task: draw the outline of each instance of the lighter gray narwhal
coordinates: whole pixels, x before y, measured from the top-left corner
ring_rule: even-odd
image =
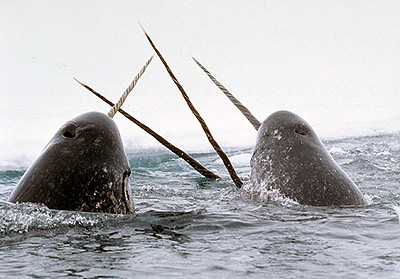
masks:
[[[301,204],[320,206],[343,205],[361,205],[366,204],[366,200],[358,188],[334,160],[310,125],[298,115],[288,111],[278,111],[272,114],[261,123],[223,86],[216,80],[206,68],[193,58],[196,63],[238,108],[258,131],[257,138],[251,160],[251,186],[254,193],[260,194],[265,190],[278,190],[280,194]]]

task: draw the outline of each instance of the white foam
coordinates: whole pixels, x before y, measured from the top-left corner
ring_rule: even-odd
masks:
[[[248,166],[250,163],[251,155],[253,154],[249,153],[245,153],[237,155],[236,155],[229,157],[230,161],[234,164],[237,165],[244,165]]]
[[[32,156],[22,155],[16,155],[15,157],[9,156],[8,158],[0,159],[0,171],[12,170],[23,171],[21,170],[26,170],[33,161],[34,158]]]
[[[337,147],[333,147],[329,149],[329,153],[334,154],[344,154],[344,152],[342,148]]]
[[[254,184],[250,182],[243,185],[243,189],[246,194],[251,198],[257,200],[261,202],[277,202],[285,206],[290,205],[298,204],[297,202],[289,198],[283,196],[278,189],[268,189],[268,187],[264,185],[254,185]]]

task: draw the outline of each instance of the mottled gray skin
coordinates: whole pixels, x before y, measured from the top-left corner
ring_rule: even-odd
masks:
[[[52,209],[62,210],[124,214],[134,213],[134,207],[130,196],[129,177],[131,172],[117,126],[111,118],[104,114],[97,112],[89,112],[78,116],[62,126],[47,145],[38,159],[28,168],[9,198],[9,202],[27,202],[43,204]]]
[[[269,116],[262,124],[258,131],[257,141],[253,153],[251,161],[251,182],[258,187],[264,187],[271,190],[278,190],[280,194],[301,204],[319,206],[342,205],[361,205],[366,203],[362,193],[346,174],[333,159],[310,125],[297,115],[287,111],[278,111]]]

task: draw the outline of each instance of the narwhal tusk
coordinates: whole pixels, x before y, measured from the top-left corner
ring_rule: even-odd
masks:
[[[137,83],[139,79],[145,71],[147,67],[153,58],[154,56],[153,54],[150,58],[142,68],[138,74],[137,74],[132,82],[115,105],[114,105],[108,113],[108,116],[112,118],[114,117],[114,116],[117,112],[122,106],[129,94],[133,89]]]
[[[192,112],[199,122],[209,141],[214,149],[220,157],[229,173],[231,178],[236,186],[241,189],[243,183],[240,178],[237,174],[234,168],[229,159],[215,140],[212,135],[207,125],[203,119],[193,105],[184,89],[175,76],[163,57],[156,47],[147,33],[141,25],[146,37],[156,53],[159,57],[166,69],[172,79],[180,91],[184,99]]]
[[[186,161],[190,165],[197,171],[204,176],[211,179],[219,179],[220,177],[204,167],[197,161],[185,152],[177,147],[170,143],[160,135],[154,131],[149,127],[139,121],[121,108],[120,107],[119,112],[132,122],[138,126],[152,136],[159,142],[179,157]],[[74,78],[77,82],[99,98],[111,106],[114,106],[114,103],[113,103],[102,95],[87,85]]]
[[[256,130],[258,130],[261,124],[247,108],[237,99],[217,80],[215,78],[202,64],[193,57],[192,56],[193,59],[196,63],[207,75],[214,83],[228,98],[242,113],[249,121],[253,126]]]

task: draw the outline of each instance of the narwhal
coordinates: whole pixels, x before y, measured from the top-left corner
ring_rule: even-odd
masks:
[[[124,149],[118,128],[112,118],[123,102],[124,95],[117,105],[113,107],[107,115],[99,112],[88,112],[80,115],[65,123],[56,133],[39,156],[23,175],[8,200],[13,203],[26,202],[42,204],[51,209],[77,211],[110,213],[119,214],[127,214],[134,213],[134,209],[129,182],[131,171]],[[136,81],[144,71],[151,60],[152,56],[138,75]]]
[[[206,68],[193,58],[196,63],[238,108],[258,132],[256,141],[251,160],[251,183],[247,188],[254,193],[260,194],[268,190],[277,190],[282,196],[292,199],[300,204],[320,206],[341,205],[361,205],[366,203],[364,196],[358,188],[334,160],[310,125],[296,114],[288,111],[279,111],[272,114],[262,122],[258,121],[250,111],[244,106],[221,84],[216,80]]]

